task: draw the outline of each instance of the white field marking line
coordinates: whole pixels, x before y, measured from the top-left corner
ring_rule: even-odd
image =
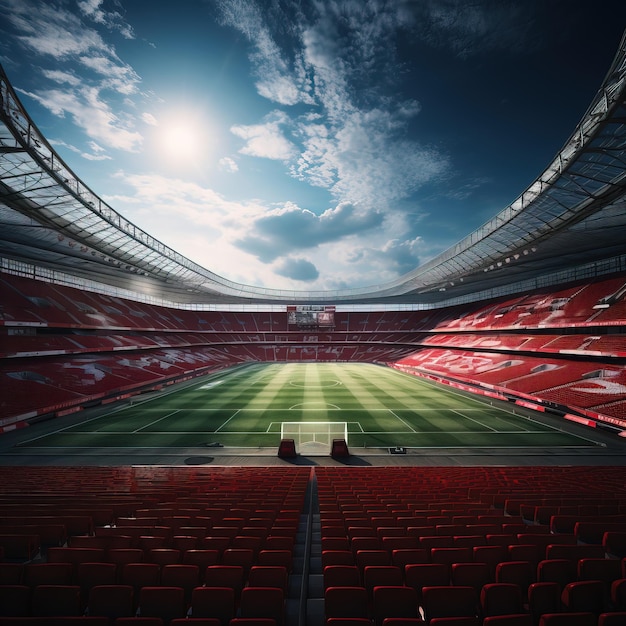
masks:
[[[398,416],[393,410],[389,409],[388,412],[390,412],[397,419],[408,427],[411,432],[416,433],[418,432],[407,422],[403,419]]]
[[[480,425],[485,428],[489,429],[493,432],[502,432],[489,426],[478,420],[471,418],[456,410],[452,410],[452,413],[454,413],[458,415],[464,419],[466,419]]]
[[[294,410],[307,411],[317,411],[321,410],[342,411],[341,407],[333,404],[325,404],[324,406],[307,408],[302,406],[305,404],[315,404],[315,402],[309,402],[293,405],[285,410],[290,411]],[[324,404],[323,402],[319,404]]]
[[[179,435],[214,434],[218,431],[152,431],[149,435],[171,435],[175,434]],[[279,431],[270,431],[269,428],[264,431],[222,431],[222,434],[232,435],[279,434]],[[407,430],[399,431],[365,431],[359,422],[345,422],[348,424],[356,425],[362,434],[407,434]],[[80,435],[102,434],[103,435],[126,435],[133,434],[126,431],[101,431],[97,434],[92,431],[76,431],[69,434],[70,438],[73,434]],[[546,431],[496,431],[497,434],[522,434],[545,435]],[[413,434],[442,434],[442,431],[413,431]],[[469,431],[445,431],[445,434],[463,435],[467,435]],[[599,445],[592,440],[588,440],[582,437],[577,437],[584,441],[588,441],[595,445]],[[472,432],[473,435],[488,434],[483,432]],[[511,448],[524,447],[522,446],[503,446]],[[560,446],[564,448],[570,447],[575,448],[579,446]],[[273,425],[278,422],[272,422]],[[53,446],[44,446],[48,447],[52,448]],[[53,447],[64,447],[62,446],[55,446]]]
[[[167,414],[162,417],[147,424],[131,432],[130,434],[134,434],[139,432],[146,428],[150,427],[150,426],[163,420],[181,411],[178,409]],[[106,431],[105,433],[102,434],[106,434]]]
[[[67,451],[82,450],[91,451],[94,449],[80,446],[49,447],[35,446],[31,446],[29,450],[37,451],[38,455],[45,456],[46,452],[50,451],[61,450]],[[168,451],[180,449],[186,450],[190,448],[200,447],[190,445],[188,446],[132,446],[133,449],[140,450],[153,450],[166,451],[161,454],[168,455]],[[404,446],[405,448],[413,450],[457,450],[460,448],[466,450],[471,448],[459,446]],[[100,447],[100,450],[107,450],[106,456],[128,456],[128,450],[121,446],[111,446],[106,448]],[[510,446],[489,446],[490,449],[497,450],[534,450],[541,449],[543,446],[517,446],[513,448]],[[224,449],[234,448],[244,450],[249,449],[253,450],[261,448],[274,448],[275,446],[264,445],[250,446],[230,445],[223,448]],[[581,450],[582,446],[561,446],[558,450]],[[380,449],[387,449],[389,445],[379,445],[368,448],[371,450]],[[358,449],[364,448],[367,446],[356,446],[350,443],[350,446]],[[169,456],[180,456],[180,453],[170,452]],[[113,452],[113,450],[120,450],[120,453]],[[241,433],[244,434],[260,434],[258,433]],[[101,455],[106,453],[96,453]]]
[[[217,428],[214,432],[218,432],[231,420],[242,410],[238,409],[230,417]]]
[[[202,390],[211,389],[223,383],[225,379],[219,379],[221,380],[210,381],[198,387],[197,386],[197,390]]]
[[[495,406],[485,399],[468,396],[463,395],[461,392],[451,388],[445,388],[447,393],[455,395],[484,406],[494,408],[503,413],[511,415],[518,419],[524,419],[539,425],[551,431],[558,432],[567,432],[555,426],[543,423],[529,415],[523,414],[518,414],[511,410]],[[439,391],[441,389],[433,381],[402,372],[398,372],[418,381]],[[589,441],[597,445],[602,445],[601,443],[588,438],[576,434],[566,433],[572,436],[579,438],[584,441]],[[526,431],[522,430],[521,432],[528,432],[533,433],[538,431]],[[470,411],[480,409],[462,409]],[[506,431],[497,431],[501,433]]]
[[[29,443],[30,442],[56,435],[70,429],[75,427],[77,425],[75,424],[60,428],[51,432],[41,435],[32,438],[24,441],[20,445]],[[129,408],[128,406],[122,406],[103,415],[96,416],[88,419],[80,423],[81,426],[100,419],[106,418]],[[98,430],[85,432],[81,431],[75,431],[84,434],[93,434],[99,432]]]
[[[270,433],[274,434],[281,431],[271,431],[272,426],[276,424],[280,425],[283,422],[276,422],[274,421],[269,423],[267,429],[263,432]],[[366,432],[362,427],[361,423],[357,421],[347,421],[346,424],[349,425],[351,424],[354,425],[356,424],[362,433],[365,434]],[[305,421],[300,423],[307,424],[305,423],[309,423]],[[233,434],[232,431],[228,434]],[[256,432],[262,432],[261,430]],[[406,432],[405,430],[401,432]]]

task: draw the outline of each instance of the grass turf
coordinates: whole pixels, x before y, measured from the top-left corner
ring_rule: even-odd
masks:
[[[79,447],[158,448],[193,447],[216,442],[229,447],[278,447],[282,422],[315,421],[347,422],[350,448],[399,446],[424,448],[561,447],[582,447],[595,445],[590,441],[523,416],[508,405],[493,406],[487,399],[469,396],[381,366],[359,363],[258,363],[208,376],[192,385],[150,398],[142,397],[100,416],[23,443],[22,447]]]

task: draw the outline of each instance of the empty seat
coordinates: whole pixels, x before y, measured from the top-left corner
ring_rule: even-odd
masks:
[[[100,548],[60,547],[52,547],[48,549],[47,562],[52,563],[70,563],[76,567],[79,563],[88,562],[106,562],[105,550]]]
[[[32,598],[32,612],[33,616],[51,617],[60,616],[81,616],[80,587],[73,585],[40,585],[34,588]]]
[[[474,588],[469,586],[427,586],[422,588],[422,598],[421,602],[426,620],[430,623],[433,618],[444,617],[475,617],[477,614],[477,607],[478,601]]]
[[[241,593],[239,608],[240,616],[244,618],[269,618],[275,620],[277,626],[283,625],[285,607],[284,594],[281,589],[273,587],[244,587]]]
[[[186,564],[172,564],[161,567],[161,575],[160,584],[165,586],[180,587],[184,589],[186,602],[191,601],[191,593],[194,588],[200,584],[199,567],[196,565]]]
[[[621,578],[612,582],[610,593],[610,598],[613,608],[620,611],[626,611],[626,578]]]
[[[578,580],[602,580],[608,592],[613,581],[621,578],[621,565],[620,561],[616,559],[598,558],[583,558],[578,561]]]
[[[81,593],[84,599],[86,600],[92,587],[99,585],[114,585],[116,582],[116,577],[117,569],[115,564],[109,563],[82,563],[78,565],[77,574],[77,582],[81,588]]]
[[[537,582],[555,582],[559,584],[562,590],[568,583],[577,580],[577,567],[576,562],[566,559],[547,559],[539,562],[537,568]]]
[[[427,586],[444,586],[448,585],[450,581],[450,577],[447,565],[441,563],[437,564],[428,563],[430,564],[415,564],[407,565],[405,569],[405,584],[415,589],[418,598],[418,602],[421,601],[423,588]]]
[[[363,573],[366,566],[379,565],[391,565],[391,558],[389,553],[385,550],[357,550],[355,557],[355,563],[362,573]]]
[[[608,531],[603,534],[602,544],[603,548],[607,554],[613,557],[620,558],[626,557],[626,531],[622,532],[618,531]]]
[[[179,587],[151,586],[146,586],[141,588],[139,595],[138,615],[142,617],[159,617],[167,624],[171,619],[184,617],[186,613],[184,590]]]
[[[275,620],[268,618],[244,618],[238,617],[232,619],[229,624],[229,626],[276,626]]]
[[[244,585],[245,573],[243,567],[236,565],[217,565],[207,567],[205,573],[204,584],[208,587],[229,587],[233,589],[237,603]]]
[[[495,578],[495,569],[498,563],[507,560],[508,554],[508,550],[506,546],[500,545],[485,545],[472,548],[472,562],[479,562],[488,564],[490,568],[491,573]]]
[[[87,608],[89,615],[98,616],[103,616],[109,619],[115,619],[119,617],[130,617],[134,615],[134,606],[133,601],[134,591],[132,586],[128,585],[99,585],[91,588],[88,599]]]
[[[403,572],[398,567],[390,565],[385,565],[379,566],[376,565],[372,566],[365,566],[363,574],[363,586],[365,587],[369,597],[371,598],[373,591],[376,586],[401,586],[403,583]]]
[[[287,591],[288,577],[288,573],[286,568],[282,566],[264,566],[260,565],[251,567],[248,579],[248,585],[254,587],[277,587],[281,589],[285,592]]]
[[[124,585],[129,585],[133,587],[138,598],[139,591],[142,587],[157,586],[160,582],[160,566],[155,563],[129,563],[123,566],[120,581]]]
[[[413,548],[409,549],[394,549],[391,553],[391,564],[399,567],[404,571],[405,566],[409,564],[428,563],[430,560],[430,551],[423,548]]]
[[[128,563],[138,563],[144,561],[144,551],[138,548],[115,548],[107,551],[106,556],[106,562],[113,563],[117,566],[117,575],[120,576],[124,565]]]
[[[523,608],[522,599],[522,593],[520,588],[517,584],[497,582],[484,585],[480,593],[480,599],[481,611],[483,616],[491,616],[513,614],[521,613]]]
[[[181,559],[181,550],[170,548],[153,548],[148,551],[148,561],[151,563],[155,563],[161,566],[180,563]]]
[[[29,563],[24,566],[23,575],[23,583],[33,588],[44,584],[67,585],[71,584],[73,577],[73,565],[69,563]]]
[[[164,623],[162,619],[157,617],[124,617],[118,618],[114,621],[113,626],[164,626]]]
[[[598,615],[604,610],[605,600],[605,589],[603,581],[593,580],[586,581],[576,581],[568,583],[563,590],[561,595],[561,599],[564,609],[571,612],[589,612]]]
[[[333,586],[360,586],[361,582],[359,569],[354,565],[331,565],[324,567],[323,572],[324,589]]]
[[[382,626],[383,621],[387,618],[407,618],[414,619],[418,617],[418,609],[417,594],[413,588],[399,585],[397,586],[375,586],[373,590],[373,616],[376,625]]]
[[[482,620],[480,617],[462,616],[458,616],[456,617],[447,617],[433,618],[429,623],[430,626],[482,626]]]
[[[192,618],[213,618],[218,619],[223,626],[226,626],[230,620],[235,616],[235,591],[230,587],[198,587],[193,590],[191,598],[191,609],[190,613]]]
[[[535,572],[530,562],[526,561],[507,561],[499,563],[496,567],[495,578],[496,583],[509,583],[518,585],[522,594],[522,599],[526,599],[527,595],[527,591],[530,584],[535,581]]]
[[[253,550],[249,548],[227,548],[222,555],[222,564],[227,565],[234,565],[243,567],[246,575],[255,561],[255,555]]]
[[[473,586],[478,595],[484,585],[494,580],[491,575],[489,566],[485,563],[471,563],[453,563],[451,566],[451,583],[456,586]]]
[[[542,615],[539,620],[539,626],[596,626],[597,622],[597,618],[593,613],[583,612],[562,612],[558,613],[551,613]]]
[[[0,562],[0,585],[13,584],[22,584],[23,578],[24,565],[22,563]]]
[[[533,626],[533,618],[528,614],[522,613],[520,614],[489,616],[484,618],[482,626]]]
[[[200,575],[203,576],[206,569],[209,565],[217,565],[220,561],[221,554],[219,550],[203,549],[192,549],[184,552],[183,554],[182,563],[188,565],[195,565],[199,567]]]
[[[355,559],[351,550],[322,550],[322,566],[325,567],[329,565],[355,565]]]
[[[0,616],[5,617],[13,617],[26,616],[30,614],[31,600],[31,588],[25,585],[18,585],[8,584],[6,585],[0,585]]]
[[[598,622],[597,626],[624,626],[626,623],[626,612],[612,612],[600,614],[598,618]]]
[[[325,612],[326,618],[368,618],[368,600],[367,593],[364,587],[356,586],[343,586],[339,587],[328,587],[325,591]]]
[[[446,548],[443,547],[439,548],[431,548],[431,559],[432,563],[443,563],[450,566],[454,563],[467,562],[472,561],[472,548],[468,547],[454,547]]]
[[[293,555],[291,550],[285,549],[261,549],[256,560],[256,564],[267,566],[282,566],[286,568],[289,573],[291,571],[293,564]]]
[[[528,606],[529,612],[533,618],[535,624],[537,624],[541,615],[545,613],[554,613],[559,611],[561,607],[561,586],[555,582],[535,582],[530,585],[528,591]]]

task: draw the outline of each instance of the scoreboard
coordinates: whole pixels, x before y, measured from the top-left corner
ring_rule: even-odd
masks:
[[[287,306],[288,320],[288,325],[293,326],[311,328],[329,328],[334,327],[335,306],[323,305],[291,305]]]

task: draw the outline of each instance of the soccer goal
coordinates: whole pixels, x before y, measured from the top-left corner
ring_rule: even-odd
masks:
[[[334,439],[344,439],[348,444],[348,427],[347,422],[313,421],[306,421],[302,422],[281,422],[281,439],[293,439],[297,447],[318,445],[330,448]]]

